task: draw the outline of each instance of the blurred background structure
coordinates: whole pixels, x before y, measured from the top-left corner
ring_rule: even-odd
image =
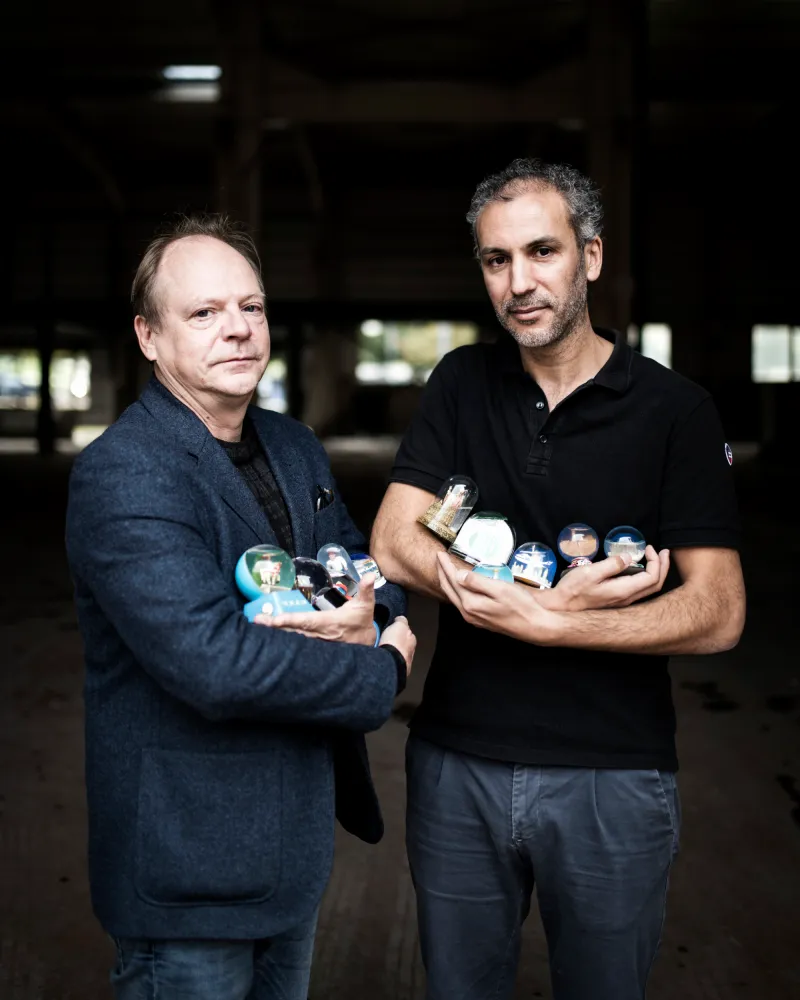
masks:
[[[643,348],[714,392],[732,439],[765,444],[777,436],[800,379],[800,334],[794,262],[793,143],[798,124],[795,57],[800,47],[800,4],[786,0],[546,0],[542,2],[455,0],[336,0],[290,3],[261,0],[141,0],[129,11],[88,0],[67,4],[15,5],[3,15],[0,106],[7,196],[0,272],[5,306],[0,317],[0,435],[37,438],[40,451],[74,438],[78,444],[132,401],[147,373],[131,334],[127,297],[133,266],[152,231],[173,211],[225,209],[254,228],[262,252],[275,346],[262,398],[311,422],[320,433],[399,433],[429,368],[452,345],[495,331],[463,217],[476,182],[520,154],[569,161],[590,174],[602,188],[606,207],[606,272],[594,290],[593,319],[626,331]]]
[[[5,180],[0,268],[0,484],[8,527],[0,640],[0,1000],[104,998],[108,947],[90,915],[85,882],[81,738],[81,656],[62,545],[65,492],[70,458],[133,401],[149,373],[134,339],[127,298],[134,267],[152,232],[174,211],[225,210],[252,227],[262,253],[274,350],[258,401],[307,421],[327,442],[348,505],[368,532],[395,449],[430,370],[447,350],[497,332],[473,253],[464,214],[477,181],[522,154],[572,162],[601,185],[606,206],[605,271],[590,300],[593,321],[622,330],[639,349],[712,391],[733,445],[744,518],[749,621],[741,647],[725,656],[676,662],[686,832],[652,996],[781,999],[800,996],[800,671],[797,666],[798,541],[793,473],[800,379],[800,315],[795,262],[798,216],[795,190],[800,3],[790,0],[207,0],[142,0],[129,7],[74,0],[67,4],[12,4],[0,20],[0,120]],[[418,698],[436,628],[432,604],[415,600],[411,610],[422,638],[415,678],[395,719],[372,742],[389,823],[387,842],[370,854],[345,838],[323,912],[313,998],[418,998],[422,984],[402,842],[402,721]],[[549,996],[543,945],[533,916],[519,996]]]

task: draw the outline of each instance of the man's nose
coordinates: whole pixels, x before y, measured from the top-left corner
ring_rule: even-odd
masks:
[[[524,255],[516,255],[512,258],[510,272],[510,290],[513,295],[518,297],[533,291],[536,287],[536,282],[534,273],[530,263]]]
[[[227,337],[245,338],[249,336],[251,331],[247,315],[242,312],[238,307],[226,311],[224,332]]]

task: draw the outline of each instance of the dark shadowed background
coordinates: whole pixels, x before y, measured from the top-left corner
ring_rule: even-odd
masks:
[[[76,0],[68,4],[15,4],[0,15],[0,120],[5,181],[0,264],[0,478],[6,529],[0,622],[0,1000],[105,998],[109,946],[90,914],[85,871],[80,644],[61,539],[70,458],[134,400],[148,373],[133,336],[127,297],[134,266],[153,230],[173,211],[224,210],[252,226],[262,255],[274,346],[259,402],[303,418],[325,440],[350,511],[368,532],[400,437],[430,369],[449,348],[496,334],[463,216],[476,182],[520,154],[569,161],[594,177],[606,201],[605,270],[592,295],[592,319],[624,331],[634,345],[712,391],[731,442],[742,510],[749,618],[741,645],[727,655],[674,661],[684,815],[683,852],[674,872],[663,945],[649,996],[787,1000],[800,995],[800,692],[795,464],[800,370],[800,310],[797,293],[796,146],[800,3],[789,0],[493,0],[274,0],[142,0],[129,7]],[[387,815],[388,837],[374,850],[343,836],[321,917],[312,999],[418,1000],[422,989],[413,900],[402,843],[404,722],[418,700],[435,635],[435,606],[414,598],[410,616],[421,637],[417,669],[392,721],[371,739],[377,780]],[[518,997],[550,996],[544,945],[536,913],[528,921]]]

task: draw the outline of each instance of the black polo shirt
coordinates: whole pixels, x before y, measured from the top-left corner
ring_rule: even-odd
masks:
[[[555,551],[559,530],[571,522],[588,522],[603,539],[612,526],[634,524],[657,549],[696,546],[738,547],[738,521],[729,452],[715,406],[705,389],[632,350],[619,334],[596,331],[616,344],[604,368],[550,411],[544,393],[523,368],[517,344],[505,333],[496,344],[475,344],[450,352],[434,370],[396,457],[391,480],[435,492],[450,475],[465,474],[474,479],[481,491],[476,509],[505,513],[516,530],[516,542],[542,541]],[[534,646],[467,624],[450,604],[441,605],[437,644],[420,705],[411,722],[412,732],[441,745],[495,759],[531,764],[676,769],[675,724],[667,657]]]

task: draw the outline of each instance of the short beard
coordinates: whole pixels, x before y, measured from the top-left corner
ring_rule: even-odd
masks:
[[[553,300],[541,301],[542,305],[553,306],[551,324],[543,329],[515,329],[509,314],[510,309],[537,304],[536,296],[524,297],[504,302],[496,312],[497,318],[503,327],[521,347],[535,348],[555,345],[567,338],[576,328],[585,313],[587,304],[588,288],[586,277],[585,263],[581,255],[564,301],[556,304]]]

